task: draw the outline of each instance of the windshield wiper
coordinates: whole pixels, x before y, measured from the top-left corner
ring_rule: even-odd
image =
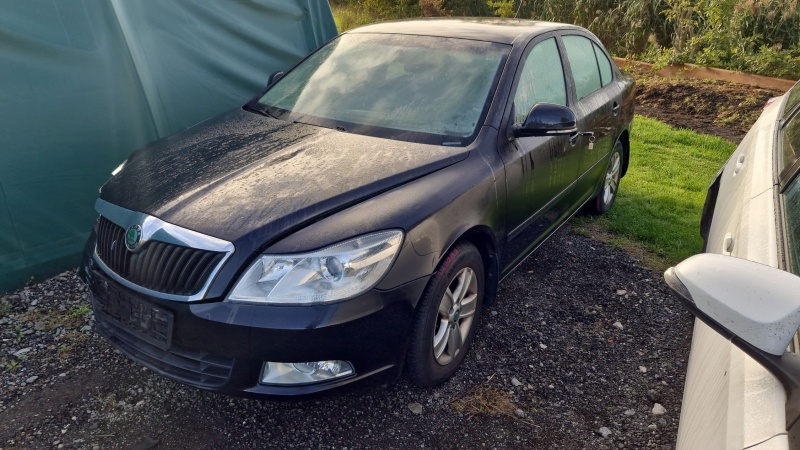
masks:
[[[340,126],[326,125],[322,125],[318,123],[305,122],[300,120],[293,120],[293,123],[297,123],[307,125],[324,128],[330,129],[342,132],[347,132],[347,131],[344,127]]]
[[[263,109],[255,107],[250,104],[247,104],[242,107],[246,110],[257,113],[261,115],[275,119],[278,119],[274,115],[270,114],[265,108]]]

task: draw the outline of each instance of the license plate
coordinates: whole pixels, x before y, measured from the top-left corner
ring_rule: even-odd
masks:
[[[94,295],[94,301],[96,306],[119,326],[128,331],[132,331],[135,335],[143,340],[164,350],[168,349],[171,341],[174,317],[173,313],[150,302],[142,299],[128,292],[115,288],[112,284],[107,284]]]

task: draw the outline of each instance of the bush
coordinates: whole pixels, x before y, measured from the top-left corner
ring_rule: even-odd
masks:
[[[375,21],[410,17],[447,15],[515,17],[571,23],[585,27],[594,33],[613,54],[659,63],[686,62],[785,78],[800,79],[800,11],[796,0],[503,0],[332,0],[340,31]]]

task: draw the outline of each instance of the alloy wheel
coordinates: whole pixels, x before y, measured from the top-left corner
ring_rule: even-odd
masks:
[[[603,196],[603,201],[605,205],[609,205],[614,199],[617,193],[620,177],[621,161],[621,157],[620,153],[615,151],[612,154],[605,177]]]
[[[476,310],[478,294],[478,284],[476,275],[472,268],[466,267],[459,271],[450,283],[441,300],[438,309],[438,317],[434,324],[433,337],[433,351],[436,362],[440,365],[446,365],[452,362],[463,346],[465,338],[469,333],[473,323],[473,318]]]

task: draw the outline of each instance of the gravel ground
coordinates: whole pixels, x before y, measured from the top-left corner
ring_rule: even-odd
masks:
[[[181,386],[127,360],[94,333],[86,290],[72,271],[0,298],[0,448],[132,448],[373,448],[672,449],[676,436],[692,319],[669,294],[658,274],[642,266],[640,262],[622,251],[566,229],[557,234],[504,282],[495,306],[485,311],[473,346],[461,370],[452,380],[435,389],[420,389],[402,381],[299,402],[274,402],[225,397]]]

